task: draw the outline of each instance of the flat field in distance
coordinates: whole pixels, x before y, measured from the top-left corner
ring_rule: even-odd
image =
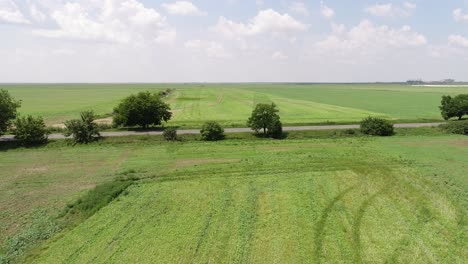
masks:
[[[107,139],[103,142],[71,148],[60,141],[51,143],[47,147],[3,151],[0,156],[0,196],[2,231],[14,232],[22,215],[35,208],[47,208],[53,213],[97,184],[124,175],[142,179],[128,189],[128,194],[121,196],[73,229],[65,231],[46,243],[29,261],[40,263],[132,262],[147,263],[327,263],[362,262],[371,263],[462,263],[468,256],[466,249],[466,233],[468,140],[464,136],[436,135],[432,136],[399,136],[384,138],[290,139],[284,141],[235,139],[212,143],[195,141],[171,143],[152,140],[148,137]]]
[[[208,120],[220,121],[224,126],[243,127],[255,104],[274,102],[278,105],[283,122],[287,125],[313,124],[330,122],[337,123],[349,123],[356,122],[370,115],[382,117],[402,122],[419,122],[441,120],[438,108],[442,95],[468,93],[468,87],[416,87],[405,85],[379,84],[86,84],[0,85],[0,89],[8,89],[13,96],[24,101],[20,110],[22,114],[42,115],[49,124],[58,124],[68,119],[78,117],[79,112],[88,109],[93,109],[99,115],[109,115],[122,98],[130,94],[145,90],[156,91],[169,88],[175,89],[171,96],[166,99],[173,109],[174,116],[169,125],[191,128],[200,127],[202,123]]]

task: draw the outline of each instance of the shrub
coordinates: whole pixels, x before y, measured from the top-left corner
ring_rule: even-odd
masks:
[[[387,120],[379,118],[372,117],[368,117],[361,122],[360,127],[362,133],[367,135],[380,136],[390,136],[394,134],[394,127],[392,123],[391,123]]]
[[[178,139],[177,132],[176,128],[168,128],[164,130],[163,134],[163,138],[168,141],[176,141]]]
[[[65,136],[72,136],[75,144],[86,144],[96,140],[100,137],[99,128],[97,124],[93,122],[95,118],[94,111],[86,111],[81,113],[81,119],[71,120],[65,122],[66,129]]]
[[[441,125],[442,128],[446,131],[453,134],[468,135],[468,120],[466,120],[464,121],[450,122],[446,124]]]
[[[206,122],[202,127],[201,131],[200,131],[202,139],[208,141],[215,141],[224,139],[225,135],[224,134],[224,130],[220,124],[216,122]]]
[[[4,134],[10,126],[11,124],[11,120],[15,119],[16,118],[17,108],[19,108],[22,102],[14,100],[6,90],[0,90],[0,136]]]
[[[272,138],[279,139],[283,139],[285,135],[283,132],[282,124],[280,120],[276,120],[272,127],[271,128],[270,135],[271,133]]]
[[[132,95],[124,99],[114,110],[114,126],[139,126],[146,128],[151,125],[160,125],[164,122],[169,121],[172,115],[169,105],[163,102],[160,95],[151,93],[147,91],[148,92],[141,92],[135,95]]]
[[[352,129],[346,129],[342,131],[342,134],[345,135],[354,135],[356,134],[356,130]]]
[[[48,135],[48,131],[42,118],[43,117],[39,117],[35,118],[31,116],[25,117],[19,117],[15,122],[15,128],[13,132],[16,139],[20,141],[22,144],[27,145],[41,144],[47,142]]]

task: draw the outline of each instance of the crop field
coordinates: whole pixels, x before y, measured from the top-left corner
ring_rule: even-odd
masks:
[[[93,109],[100,116],[108,116],[121,99],[130,94],[146,90],[155,91],[172,88],[174,92],[165,100],[171,105],[174,116],[169,125],[184,127],[200,127],[202,123],[208,120],[219,121],[223,126],[243,127],[254,105],[261,102],[267,103],[274,102],[278,105],[284,124],[289,125],[324,123],[330,122],[337,123],[357,122],[370,115],[382,117],[402,122],[432,121],[441,119],[438,109],[442,95],[468,93],[468,87],[416,87],[404,85],[374,84],[212,84],[94,84],[85,85],[56,84],[54,85],[0,85],[0,89],[8,89],[15,98],[23,100],[21,114],[43,115],[49,125],[59,124],[68,119],[76,118],[81,110]]]
[[[138,178],[137,182],[115,200],[73,229],[63,231],[42,245],[27,261],[37,263],[91,263],[117,262],[160,263],[298,263],[463,263],[468,257],[466,211],[468,203],[468,183],[466,175],[468,158],[468,138],[461,136],[429,135],[425,136],[398,136],[387,138],[290,139],[281,141],[258,139],[233,139],[212,143],[197,141],[168,143],[147,138],[109,139],[99,143],[71,148],[60,142],[54,142],[45,147],[2,151],[0,157],[0,196],[2,232],[14,233],[20,224],[15,219],[27,220],[33,209],[43,207],[53,214],[97,184],[122,176]]]

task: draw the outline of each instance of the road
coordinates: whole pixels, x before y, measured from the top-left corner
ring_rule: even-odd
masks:
[[[355,129],[359,128],[359,125],[325,125],[321,126],[303,126],[283,127],[283,131],[307,131],[330,130],[335,129],[339,130],[348,129]],[[130,136],[153,135],[162,135],[163,131],[146,131],[142,132],[132,131],[122,131],[118,132],[102,132],[100,136],[107,137],[121,137]],[[394,126],[397,128],[407,128],[430,127],[435,127],[440,125],[443,123],[407,123],[405,124],[395,124]],[[224,133],[239,133],[250,132],[253,131],[249,128],[226,128]],[[195,129],[186,129],[184,130],[179,130],[176,132],[180,135],[199,134],[201,130]],[[51,134],[48,139],[65,139],[66,137],[61,134]],[[14,140],[14,137],[10,135],[0,137],[0,141],[10,141]]]

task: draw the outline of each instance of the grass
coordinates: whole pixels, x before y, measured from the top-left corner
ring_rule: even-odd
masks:
[[[290,139],[281,141],[253,138],[247,134],[228,135],[228,140],[213,143],[188,140],[181,142],[164,142],[157,137],[115,138],[86,146],[68,147],[63,141],[54,142],[45,147],[29,149],[20,148],[3,151],[0,157],[0,199],[5,191],[12,192],[0,204],[10,211],[26,212],[30,202],[36,207],[56,208],[57,212],[83,195],[96,184],[111,181],[117,177],[133,177],[141,179],[127,188],[128,195],[118,197],[75,228],[65,231],[44,244],[27,262],[47,263],[118,262],[159,263],[190,262],[238,263],[351,262],[426,263],[461,263],[467,258],[466,237],[467,180],[465,175],[468,152],[466,137],[442,134],[439,130],[423,128],[416,130],[397,130],[397,136],[389,138],[370,138],[357,135],[340,135],[326,139],[325,131],[290,133]],[[4,215],[3,221],[14,226],[14,216]],[[49,170],[27,170],[46,163]],[[66,192],[57,186],[70,186]]]
[[[0,89],[8,89],[14,97],[24,102],[20,112],[24,114],[42,115],[48,124],[56,124],[78,116],[80,111],[92,109],[102,116],[109,115],[121,99],[130,94],[145,90],[160,90],[170,88],[176,89],[167,100],[171,105],[174,115],[173,120],[168,124],[187,128],[200,127],[207,120],[217,121],[227,127],[243,127],[255,104],[262,102],[275,102],[279,106],[283,122],[287,125],[330,123],[354,123],[370,115],[382,117],[401,122],[412,122],[441,120],[438,108],[442,95],[451,94],[468,93],[468,87],[415,87],[404,85],[374,84],[309,84],[305,85],[287,84],[128,84],[34,85],[0,85]]]

